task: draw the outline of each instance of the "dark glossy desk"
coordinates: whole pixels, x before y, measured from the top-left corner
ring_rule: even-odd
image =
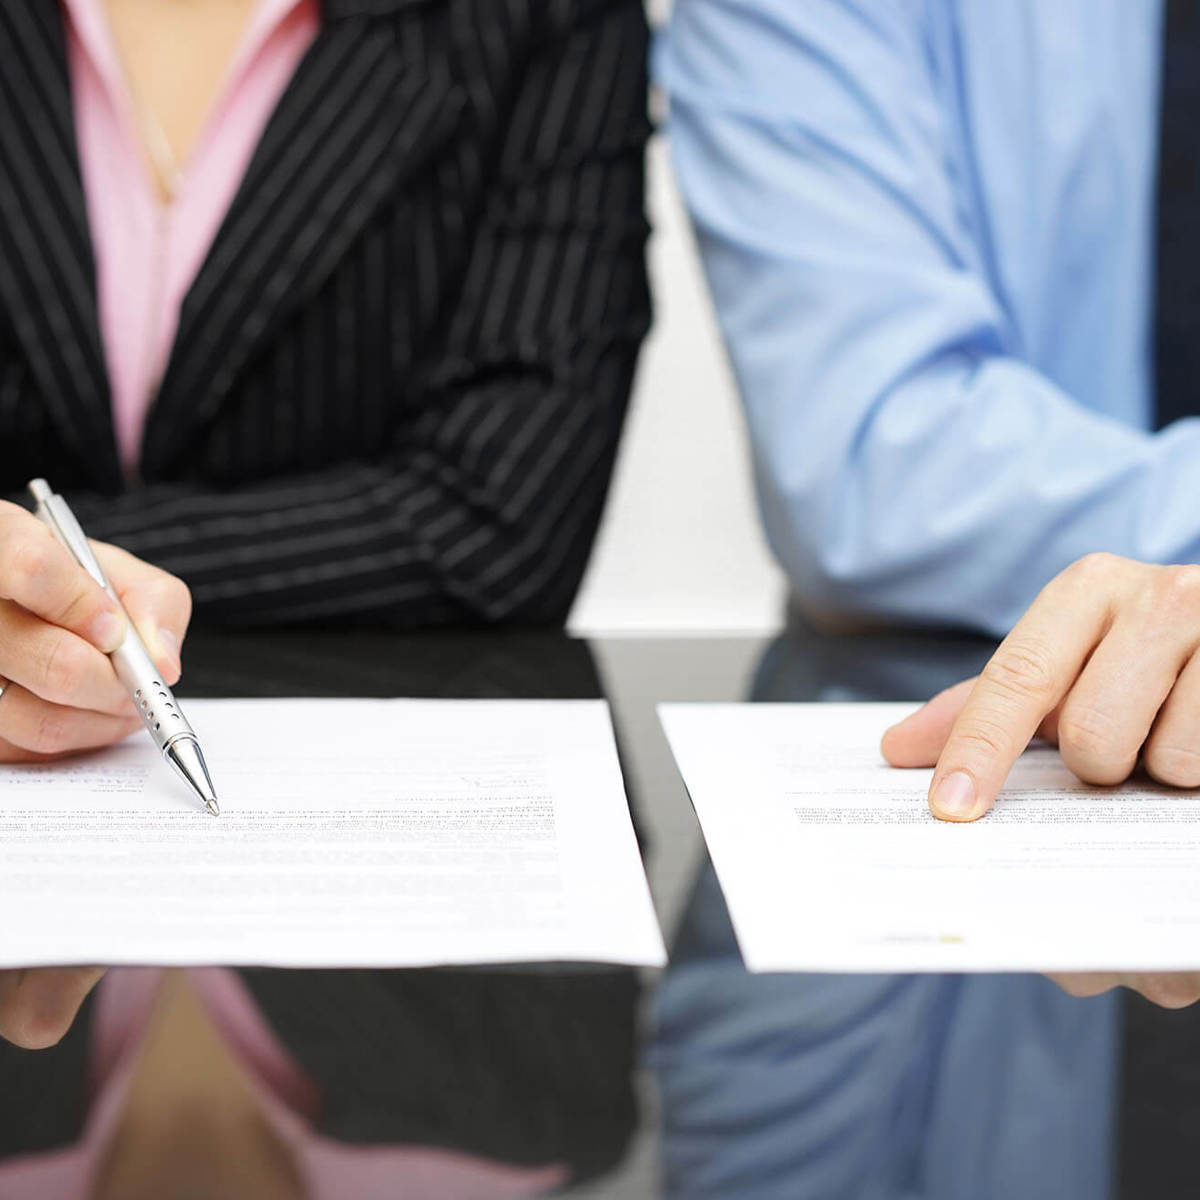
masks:
[[[786,1147],[790,1128],[823,1120],[820,1089],[793,1113],[775,1103],[768,1117],[756,1102],[755,1056],[779,1025],[727,1048],[752,1047],[743,1061],[714,1057],[701,1075],[688,1075],[687,1019],[671,999],[672,1045],[664,1052],[651,1035],[664,982],[658,974],[593,968],[532,968],[375,972],[250,971],[241,973],[276,1034],[313,1078],[322,1097],[315,1122],[321,1133],[352,1145],[417,1144],[521,1166],[562,1163],[572,1179],[558,1195],[646,1200],[666,1194],[684,1198],[923,1197],[954,1200],[1005,1195],[1004,1183],[983,1171],[950,1197],[929,1162],[913,1161],[857,1187],[844,1170],[821,1185],[798,1158],[756,1156],[757,1121],[773,1120]],[[195,634],[188,640],[181,696],[372,696],[609,698],[632,806],[661,922],[675,961],[719,963],[723,1000],[753,1034],[755,1007],[773,985],[742,973],[694,816],[655,717],[654,704],[666,700],[917,699],[978,670],[991,650],[987,642],[922,635],[821,636],[799,628],[777,639],[680,637],[580,640],[544,633],[463,633],[415,637],[370,633]],[[1110,1119],[1093,1151],[1100,1161],[1085,1200],[1106,1195],[1165,1198],[1194,1194],[1198,1173],[1189,1158],[1194,1114],[1200,1113],[1200,1024],[1193,1013],[1161,1014],[1140,1003],[1123,1003],[1113,1056],[1125,1069],[1111,1081]],[[0,1047],[0,1157],[50,1150],[77,1139],[86,1111],[88,1010],[56,1049],[33,1054]],[[936,1145],[923,1147],[919,1105],[902,1116],[912,1154],[937,1155]],[[774,1073],[789,1048],[768,1046],[764,1061]],[[1045,1193],[1071,1199],[1082,1173]],[[722,1114],[705,1124],[709,1097]],[[418,1194],[397,1178],[394,1195]],[[828,1104],[838,1104],[835,1081],[829,1082]]]

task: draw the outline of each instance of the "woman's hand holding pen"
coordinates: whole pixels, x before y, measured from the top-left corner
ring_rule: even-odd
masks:
[[[142,724],[106,656],[124,637],[125,618],[120,609],[32,514],[13,504],[0,502],[0,717],[0,762],[39,761],[110,744],[135,732]],[[191,613],[190,595],[183,582],[117,548],[93,542],[98,560],[169,684],[174,684],[180,675],[180,649]],[[0,971],[0,1037],[28,1049],[54,1045],[66,1033],[86,995],[104,973],[94,966]]]
[[[18,505],[0,501],[0,694],[0,762],[35,761],[107,745],[132,734],[142,724],[106,656],[122,642],[126,622],[120,608],[55,539],[40,521]],[[93,542],[94,553],[170,686],[180,675],[180,649],[191,614],[191,597],[184,582],[113,546]]]
[[[1200,566],[1156,566],[1098,553],[1075,563],[1047,586],[998,649],[980,676],[948,689],[884,735],[882,751],[895,767],[935,767],[928,800],[935,816],[951,821],[973,821],[988,812],[1017,758],[1035,735],[1057,744],[1066,765],[1085,783],[1114,786],[1128,778],[1139,763],[1158,782],[1181,788],[1200,788]],[[1127,975],[1098,973],[1052,977],[1074,995],[1090,995],[1121,984],[1136,989],[1160,1006],[1177,1007],[1200,1000],[1200,974]]]

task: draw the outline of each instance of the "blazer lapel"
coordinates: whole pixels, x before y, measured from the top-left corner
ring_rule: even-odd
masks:
[[[376,14],[405,7],[420,8],[420,0],[326,0],[324,26],[280,100],[210,253],[184,301],[176,340],[157,401],[148,419],[142,465],[149,478],[165,469],[200,427],[213,419],[248,361],[290,314],[327,279],[350,244],[382,202],[395,193],[403,175],[424,161],[448,134],[462,108],[462,96],[443,57],[427,57],[425,39],[414,38],[408,47],[393,23],[370,19]]]
[[[18,338],[55,425],[93,483],[102,490],[118,490],[123,484],[111,419],[109,390],[97,308],[94,261],[75,137],[63,21],[59,5],[48,0],[4,0],[0,5],[0,186],[0,299],[9,309]]]

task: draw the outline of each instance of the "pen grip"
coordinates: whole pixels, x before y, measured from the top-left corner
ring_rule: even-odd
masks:
[[[125,611],[127,629],[123,643],[109,655],[118,678],[126,688],[148,732],[161,752],[181,735],[195,740],[195,734],[179,707],[171,690],[159,676],[159,672]],[[37,502],[37,516],[80,565],[124,612],[123,605],[95,557],[85,534],[64,499],[53,491],[44,479],[30,481],[29,490]]]
[[[116,674],[128,691],[149,733],[161,752],[169,741],[181,735],[195,738],[195,734],[186,718],[180,710],[171,689],[166,685],[130,621],[126,636],[121,646],[110,655]]]

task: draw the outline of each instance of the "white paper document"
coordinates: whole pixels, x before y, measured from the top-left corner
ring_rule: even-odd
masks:
[[[559,960],[662,964],[664,951],[629,814],[607,705],[601,701],[211,700],[186,702],[220,796],[221,816],[209,815],[172,774],[144,734],[98,754],[49,765],[0,766],[0,966],[71,963],[180,965],[391,966]]]
[[[1034,746],[1019,760],[991,814],[975,824],[949,824],[932,818],[925,799],[933,771],[889,769],[877,749],[883,730],[914,709],[912,704],[660,705],[660,715],[700,820],[746,964],[754,971],[1015,971],[1200,969],[1200,796],[1136,782],[1114,790],[1085,787],[1067,770],[1053,747]]]

